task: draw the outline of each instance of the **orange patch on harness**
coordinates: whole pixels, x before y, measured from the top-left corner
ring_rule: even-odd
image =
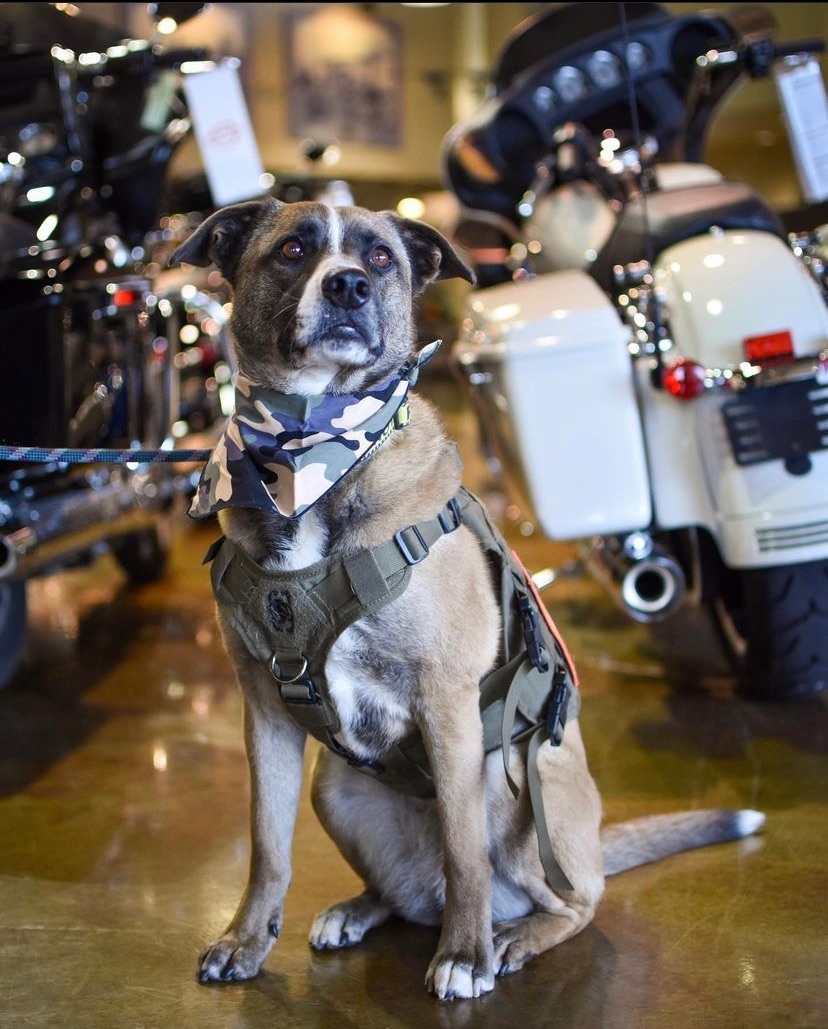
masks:
[[[528,572],[515,551],[512,549],[512,556],[522,571],[527,585],[534,598],[547,626],[557,642],[565,661],[574,686],[578,687],[579,681],[574,662],[568,650],[561,634],[548,611],[531,576]]]

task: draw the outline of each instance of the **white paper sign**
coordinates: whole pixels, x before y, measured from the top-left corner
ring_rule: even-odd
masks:
[[[219,206],[262,196],[266,191],[262,184],[264,171],[236,66],[219,65],[213,70],[183,74],[183,85],[194,126],[194,130],[214,203]]]
[[[808,203],[818,203],[828,198],[828,101],[819,63],[813,55],[804,55],[789,59],[774,67],[774,78],[783,109],[797,171],[804,197]]]

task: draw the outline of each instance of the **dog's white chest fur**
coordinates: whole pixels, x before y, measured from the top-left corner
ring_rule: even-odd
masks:
[[[290,547],[280,553],[279,569],[286,571],[297,571],[309,566],[322,559],[327,538],[326,530],[313,510],[307,512],[296,522],[297,530]]]
[[[331,648],[325,668],[329,697],[336,709],[341,725],[338,737],[340,743],[364,759],[371,759],[405,735],[413,726],[410,708],[404,701],[409,694],[399,688],[406,672],[401,663],[396,662],[390,690],[387,681],[389,662],[381,657],[383,648],[382,630],[365,620],[343,631]],[[313,510],[305,513],[298,521],[298,530],[290,548],[283,553],[279,566],[281,570],[299,570],[322,559],[327,539],[326,530]]]

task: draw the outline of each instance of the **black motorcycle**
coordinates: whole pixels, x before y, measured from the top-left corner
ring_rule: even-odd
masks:
[[[221,380],[231,376],[221,300],[194,283],[163,285],[163,255],[189,227],[163,217],[168,162],[191,128],[180,75],[187,61],[210,61],[206,52],[161,47],[145,40],[129,40],[88,18],[69,18],[45,4],[5,4],[0,7],[0,336],[7,387],[0,416],[0,687],[12,677],[21,657],[26,625],[26,582],[32,578],[87,563],[109,549],[132,583],[147,583],[162,576],[167,565],[170,517],[175,498],[192,489],[193,468],[167,457],[194,431],[206,431],[221,418]],[[176,4],[178,21],[197,13],[204,4]]]

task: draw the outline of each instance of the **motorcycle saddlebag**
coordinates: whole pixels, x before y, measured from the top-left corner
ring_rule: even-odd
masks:
[[[527,505],[531,516],[548,537],[561,541],[646,528],[652,518],[646,459],[628,344],[629,333],[604,293],[583,271],[561,270],[472,292],[461,334],[453,349],[453,360],[470,387],[485,445],[497,457],[516,502]]]

